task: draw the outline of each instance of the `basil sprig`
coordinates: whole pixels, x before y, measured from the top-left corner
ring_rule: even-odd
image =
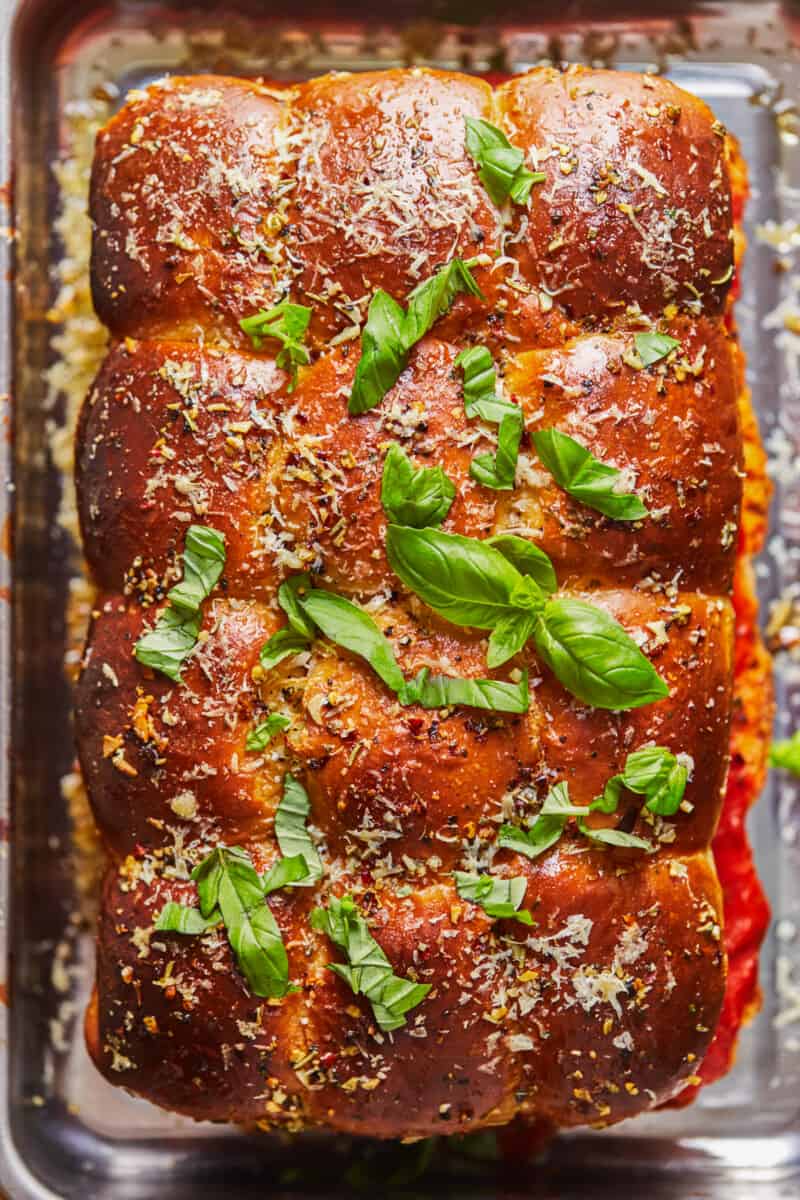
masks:
[[[522,410],[516,405],[496,395],[497,375],[490,352],[485,347],[475,346],[462,351],[456,358],[454,365],[460,366],[464,373],[464,400],[466,416],[479,419],[499,426],[496,453],[487,452],[476,456],[470,464],[470,476],[479,483],[494,490],[511,490],[514,485],[520,444],[524,425]]]
[[[268,670],[288,655],[307,648],[318,631],[337,644],[365,659],[403,705],[415,704],[427,709],[460,705],[516,713],[527,711],[529,704],[527,675],[516,685],[488,679],[463,679],[444,676],[431,676],[427,668],[422,668],[412,680],[406,680],[396,659],[392,645],[371,617],[361,608],[345,598],[329,591],[313,588],[307,574],[290,578],[279,590],[279,601],[289,617],[289,625],[272,636],[261,650],[260,663]]]
[[[392,443],[387,451],[382,477],[381,502],[388,520],[394,523],[415,527],[435,526],[440,524],[447,516],[455,496],[455,487],[440,466],[415,468],[411,460],[397,443]]]
[[[261,752],[278,733],[287,730],[291,724],[290,719],[281,713],[272,713],[251,730],[247,734],[245,747],[248,752]]]
[[[524,155],[522,151],[512,146],[505,134],[498,128],[481,118],[465,117],[466,128],[465,141],[467,150],[479,167],[479,177],[494,203],[500,207],[509,197],[516,203],[522,205],[527,203],[533,184],[543,182],[546,178],[543,172],[533,173],[524,166]]]
[[[534,922],[529,910],[520,908],[526,892],[527,882],[526,877],[504,878],[496,878],[489,875],[476,875],[454,870],[453,874],[459,896],[481,906],[488,915],[495,919],[506,919],[513,918],[530,927]]]
[[[409,295],[406,311],[383,290],[377,291],[371,301],[361,343],[362,352],[355,374],[347,410],[354,415],[368,411],[377,405],[394,384],[407,364],[409,351],[450,308],[457,294],[465,292],[482,298],[482,294],[470,271],[468,264],[459,258],[453,258],[447,265],[416,287]]]
[[[615,710],[636,708],[668,696],[668,687],[623,628],[607,612],[584,601],[547,595],[531,575],[523,576],[506,556],[490,543],[430,528],[419,530],[390,524],[387,530],[386,549],[390,565],[406,586],[443,617],[457,625],[492,630],[487,662],[493,667],[501,665],[532,637],[539,655],[571,693],[589,705]]]
[[[282,347],[276,358],[277,365],[290,373],[289,393],[294,390],[297,380],[297,366],[311,362],[309,352],[303,343],[312,313],[311,308],[285,301],[267,310],[262,310],[240,321],[240,327],[250,337],[255,350],[260,350],[265,340],[277,340]]]
[[[654,813],[664,816],[674,815],[679,809],[689,777],[687,763],[664,747],[655,745],[642,747],[628,755],[622,772],[612,777],[606,784],[602,794],[593,801],[591,808],[610,813],[616,811],[623,788],[645,797],[645,807]]]
[[[430,990],[431,985],[416,983],[394,974],[391,963],[378,943],[372,936],[365,920],[351,897],[347,895],[341,898],[331,898],[328,908],[316,907],[310,913],[310,923],[313,929],[326,935],[345,955],[347,964],[329,963],[327,967],[346,982],[355,995],[363,994],[370,1003],[379,1028],[387,1033],[406,1025],[405,1014],[420,1004]]]
[[[293,775],[287,774],[284,780],[283,794],[275,813],[274,826],[278,844],[285,861],[298,857],[303,859],[307,868],[307,874],[297,881],[304,886],[311,886],[318,882],[323,873],[323,865],[318,851],[306,827],[306,823],[310,814],[310,803],[305,789]]]
[[[620,470],[599,460],[576,440],[552,427],[532,433],[532,437],[539,458],[561,487],[571,496],[592,508],[616,520],[625,521],[640,520],[648,515],[648,510],[636,494],[617,491],[622,475]]]
[[[571,805],[567,783],[562,781],[551,788],[532,826],[528,830],[505,823],[499,831],[498,845],[532,859],[536,858],[559,840],[569,820],[574,817],[580,833],[591,841],[628,849],[653,850],[652,844],[647,840],[619,829],[593,828],[587,825],[585,818],[593,806],[587,808]]]
[[[793,732],[792,738],[773,742],[770,750],[769,761],[770,766],[787,770],[796,775],[800,776],[800,730]]]
[[[671,336],[655,332],[644,332],[635,334],[634,343],[636,351],[642,363],[645,367],[653,364],[668,356],[673,350],[680,346],[680,342]]]
[[[211,852],[191,873],[198,890],[199,910],[170,903],[164,907],[155,923],[156,930],[190,934],[203,932],[213,924],[223,923],[237,964],[252,993],[260,997],[281,998],[293,989],[289,983],[287,954],[275,919],[266,901],[264,883],[255,870],[247,853],[242,848],[220,846]]]
[[[191,525],[187,531],[183,561],[183,579],[167,593],[168,606],[161,613],[152,629],[140,637],[134,648],[135,659],[143,665],[159,671],[177,683],[181,683],[181,670],[184,662],[196,644],[202,620],[200,606],[216,585],[223,571],[226,559],[224,534],[210,527]]]

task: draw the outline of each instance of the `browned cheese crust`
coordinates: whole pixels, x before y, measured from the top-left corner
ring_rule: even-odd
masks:
[[[725,983],[718,884],[709,853],[726,777],[732,670],[732,585],[743,478],[737,349],[723,322],[733,250],[729,169],[733,146],[705,104],[661,79],[603,71],[539,69],[493,89],[467,76],[418,70],[324,77],[286,91],[223,77],[176,78],[135,94],[99,135],[92,184],[94,300],[113,342],[85,406],[78,438],[78,495],[87,557],[100,590],[79,687],[77,723],[82,770],[111,860],[100,922],[97,990],[86,1023],[91,1054],[106,1077],[163,1106],[199,1118],[300,1128],[310,1124],[390,1138],[465,1131],[523,1114],[564,1126],[614,1122],[663,1103],[693,1081],[718,1019]],[[614,613],[670,685],[668,700],[620,714],[581,705],[527,649],[509,665],[530,668],[532,703],[526,715],[403,707],[363,660],[323,640],[266,674],[257,663],[261,644],[285,622],[275,598],[279,582],[298,571],[368,607],[408,674],[422,665],[457,676],[486,676],[486,636],[450,626],[405,590],[386,562],[379,481],[388,444],[399,441],[417,465],[441,464],[457,488],[444,530],[482,538],[507,530],[532,539],[553,558],[561,587]],[[165,900],[195,902],[189,871],[214,844],[243,845],[261,868],[279,857],[272,822],[287,770],[305,785],[326,874],[317,888],[279,891],[270,897],[299,990],[280,1001],[258,1001],[236,969],[223,929],[190,939],[152,929]],[[654,840],[654,854],[600,848],[569,827],[557,845],[533,862],[496,846],[499,823],[531,812],[556,780],[568,781],[573,804],[587,805],[635,748],[651,740],[694,759],[683,808],[671,819],[640,815],[633,830]],[[346,412],[367,304],[379,286],[400,300],[455,255],[481,257],[473,273],[487,299],[461,297],[412,352],[407,369],[379,406],[358,418]],[[179,575],[186,528],[195,521],[225,532],[228,562],[179,685],[141,666],[131,653]],[[311,905],[351,893],[397,973],[433,986],[401,1030],[382,1034],[367,1003],[325,968],[337,952],[307,921]],[[469,478],[470,458],[492,444],[482,426],[466,419],[456,354],[470,343],[489,344],[526,425],[514,491],[493,492]],[[529,433],[551,424],[578,438],[598,457],[629,469],[652,515],[634,525],[615,522],[569,498],[537,459]],[[545,176],[528,205],[496,210],[464,148],[464,115],[492,120]],[[269,349],[255,353],[238,320],[287,297],[312,307],[312,360],[291,392]],[[533,927],[492,919],[456,893],[451,871],[491,867],[495,875],[525,876]],[[632,339],[658,319],[682,344],[678,361],[641,368]],[[245,751],[247,730],[277,707],[292,725],[261,754]]]

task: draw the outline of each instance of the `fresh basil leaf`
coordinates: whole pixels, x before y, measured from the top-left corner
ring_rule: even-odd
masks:
[[[383,397],[394,385],[407,364],[408,352],[404,337],[405,314],[403,308],[382,289],[374,294],[369,307],[367,321],[362,332],[361,345],[361,357],[357,365],[347,411],[354,415],[368,411],[377,405]]]
[[[640,520],[648,515],[648,510],[637,495],[616,490],[622,477],[620,470],[597,459],[575,439],[553,428],[533,432],[533,440],[539,458],[561,487],[571,496],[592,508],[614,519],[622,521]]]
[[[539,813],[530,829],[525,829],[509,824],[504,824],[499,831],[499,846],[534,859],[551,847],[558,841],[572,812],[567,784],[562,782],[551,788]]]
[[[641,849],[647,851],[653,851],[652,843],[641,837],[613,828],[597,828],[593,829],[586,825],[585,821],[579,818],[577,822],[580,832],[591,841],[615,847],[630,849]]]
[[[208,596],[218,581],[225,564],[225,539],[222,533],[209,527],[192,525],[187,532],[184,557],[184,578],[167,593],[168,605],[161,613],[152,629],[140,637],[134,649],[135,658],[143,665],[159,671],[177,683],[181,683],[181,671],[184,661],[195,647],[202,620],[199,606]]]
[[[202,934],[222,922],[222,915],[218,909],[214,909],[208,917],[204,917],[198,908],[180,904],[170,901],[165,904],[154,924],[154,929],[158,931],[173,932],[190,935]]]
[[[466,416],[499,425],[497,452],[477,455],[470,465],[470,476],[484,486],[497,490],[513,489],[519,449],[524,424],[522,410],[516,405],[496,395],[497,376],[491,355],[485,347],[475,346],[462,351],[453,363],[464,371],[464,400]]]
[[[440,466],[415,468],[411,460],[396,442],[389,447],[384,464],[381,491],[381,502],[388,520],[393,523],[417,528],[440,525],[447,515],[455,496],[455,487]]]
[[[463,291],[482,298],[482,294],[470,272],[469,267],[459,258],[454,258],[447,265],[416,287],[409,296],[406,311],[384,291],[380,290],[373,295],[361,341],[362,353],[355,374],[348,409],[351,414],[360,414],[375,407],[396,382],[407,363],[409,351],[449,309],[456,295]]]
[[[418,1005],[430,990],[430,985],[415,983],[395,975],[388,959],[380,946],[372,936],[364,919],[351,897],[346,895],[340,899],[332,896],[328,908],[317,907],[310,913],[310,924],[313,929],[324,934],[343,951],[348,961],[344,964],[328,964],[329,968],[341,977],[356,995],[362,994],[370,1001],[376,1021],[382,1030],[390,1031],[405,1025],[405,1013]]]
[[[238,847],[218,847],[193,870],[192,878],[197,884],[202,915],[207,918],[218,906],[235,959],[253,994],[262,997],[281,998],[291,991],[288,976],[288,958],[277,924],[264,896],[263,885],[246,852]]]
[[[774,741],[771,747],[769,757],[769,765],[774,768],[785,769],[796,775],[800,776],[800,730],[793,733],[790,739]]]
[[[618,711],[640,707],[667,697],[670,691],[652,665],[617,621],[603,610],[582,600],[559,598],[548,601],[537,624],[534,638],[539,655],[567,690],[589,705]]]
[[[308,649],[310,644],[310,639],[303,635],[296,632],[289,625],[280,629],[268,639],[261,649],[259,659],[260,664],[264,670],[271,670],[286,658],[297,654]]]
[[[510,490],[514,487],[519,448],[523,430],[523,413],[516,405],[509,405],[510,410],[503,415],[499,425],[497,450],[495,454],[485,453],[475,456],[470,465],[470,476],[479,483],[494,490]],[[483,408],[484,402],[480,402],[475,409]]]
[[[499,619],[490,636],[487,654],[487,664],[490,669],[495,669],[519,653],[533,634],[539,614],[531,611],[513,612]]]
[[[263,892],[266,897],[274,891],[291,885],[310,886],[312,882],[310,869],[304,854],[298,854],[293,856],[279,858],[261,878]]]
[[[550,594],[556,591],[558,586],[555,571],[548,555],[532,542],[512,534],[500,534],[487,539],[487,545],[500,552],[522,575],[531,577],[545,593]]]
[[[621,778],[623,785],[631,791],[646,797],[646,808],[660,815],[673,815],[680,807],[688,779],[688,771],[686,765],[667,749],[660,746],[647,746],[628,754]]]
[[[298,365],[310,363],[310,353],[303,343],[312,312],[311,308],[283,301],[269,310],[262,310],[240,321],[240,327],[250,337],[255,350],[260,350],[265,340],[277,340],[282,347],[276,358],[277,365],[290,373],[289,393],[296,387]]]
[[[623,787],[623,777],[620,773],[611,777],[604,786],[603,793],[595,798],[588,808],[593,811],[601,811],[607,814],[616,812],[620,800]]]
[[[474,408],[481,401],[495,399],[497,387],[497,377],[494,362],[490,352],[485,346],[472,346],[460,352],[454,361],[454,366],[461,367],[464,375],[463,391],[466,417],[471,418],[476,415]]]
[[[311,641],[316,635],[316,627],[310,619],[302,606],[303,599],[314,589],[310,577],[306,572],[289,577],[281,584],[278,590],[278,602],[287,616],[290,628],[299,635]]]
[[[136,643],[134,654],[140,664],[161,672],[176,683],[181,683],[181,670],[184,662],[195,647],[202,620],[201,614],[187,615],[168,605],[162,612],[153,628],[142,636]]]
[[[319,881],[323,873],[323,865],[318,851],[306,827],[306,823],[310,814],[310,803],[305,789],[291,774],[287,774],[284,781],[283,795],[276,811],[274,821],[275,832],[282,855],[286,858],[302,856],[308,867],[308,878],[303,880],[303,886],[310,886]]]
[[[671,351],[680,346],[680,341],[670,336],[655,332],[644,332],[635,334],[634,339],[635,348],[638,355],[645,367],[659,361],[669,355]]]
[[[585,816],[587,811],[584,807],[573,805],[570,799],[568,785],[564,780],[552,786],[547,795],[540,810],[540,816]]]
[[[395,657],[392,645],[368,614],[344,597],[322,590],[314,589],[302,601],[304,609],[325,636],[337,644],[364,658],[389,688],[398,693],[403,686],[404,677]]]
[[[247,733],[245,747],[248,752],[258,752],[264,750],[275,735],[289,728],[291,722],[289,718],[279,713],[273,713]]]
[[[456,257],[432,276],[417,286],[408,297],[407,310],[403,330],[404,348],[408,350],[421,339],[450,308],[456,296],[461,292],[484,298],[467,265],[462,259]]]
[[[494,203],[500,207],[509,196],[517,204],[527,203],[533,183],[543,182],[546,176],[542,172],[532,173],[524,165],[524,155],[522,151],[512,146],[505,134],[499,129],[483,119],[467,117],[465,121],[466,129],[465,141],[467,150],[479,168],[479,177]]]
[[[438,613],[455,624],[468,627],[493,629],[502,616],[508,615],[512,593],[522,577],[501,553],[480,540],[428,528],[419,530],[391,524],[387,527],[386,550],[391,567],[407,587]]]
[[[398,695],[400,703],[404,705],[416,704],[426,709],[445,708],[463,706],[501,712],[522,713],[527,711],[530,703],[527,672],[517,684],[487,679],[470,679],[431,675],[428,668],[422,668],[412,680],[408,681]]]
[[[527,888],[527,881],[525,877],[505,878],[494,878],[489,875],[473,875],[459,871],[453,871],[457,891],[459,896],[481,906],[488,916],[498,919],[514,918],[529,926],[534,924],[529,910],[520,908]]]
[[[183,579],[168,592],[168,599],[173,607],[193,616],[199,611],[200,605],[209,595],[217,583],[225,566],[226,556],[224,535],[215,529],[198,525],[191,525],[187,531],[183,557]]]

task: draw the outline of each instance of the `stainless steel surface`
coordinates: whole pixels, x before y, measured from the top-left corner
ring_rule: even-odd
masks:
[[[787,102],[800,94],[800,66],[791,40],[800,37],[800,9],[765,2],[689,8],[676,18],[668,6],[642,5],[648,18],[601,16],[599,5],[570,6],[569,17],[556,24],[547,5],[396,3],[390,26],[359,18],[359,5],[283,5],[251,3],[176,5],[169,11],[149,0],[0,2],[3,62],[0,108],[0,185],[9,178],[9,137],[13,136],[17,275],[11,340],[11,288],[0,288],[0,520],[11,511],[15,530],[13,635],[8,602],[0,598],[0,736],[9,753],[0,755],[0,954],[11,1006],[0,1005],[0,1180],[10,1196],[185,1200],[274,1194],[289,1196],[389,1190],[391,1180],[422,1195],[603,1197],[643,1190],[649,1197],[741,1200],[800,1196],[800,931],[800,828],[800,793],[790,781],[774,778],[750,821],[755,848],[776,918],[761,966],[765,1008],[743,1035],[736,1068],[689,1110],[654,1115],[610,1131],[562,1138],[545,1164],[497,1167],[487,1138],[464,1147],[438,1147],[426,1173],[412,1183],[419,1148],[389,1150],[319,1137],[255,1137],[174,1119],[109,1087],[94,1072],[84,1051],[79,1017],[65,1020],[68,1050],[57,1050],[52,1028],[64,998],[52,984],[55,946],[71,946],[73,998],[82,1005],[91,975],[91,937],[78,920],[67,816],[58,781],[72,763],[68,688],[61,668],[67,635],[63,609],[75,551],[57,519],[60,483],[48,457],[47,413],[45,371],[54,358],[46,312],[53,298],[52,264],[60,250],[52,230],[59,199],[50,164],[66,144],[65,108],[111,83],[121,91],[171,70],[220,70],[291,78],[327,70],[415,62],[482,71],[523,69],[547,57],[666,68],[678,82],[705,97],[742,141],[754,185],[746,222],[751,237],[738,313],[762,429],[781,465],[773,516],[772,550],[760,567],[759,584],[764,607],[800,575],[800,355],[800,338],[783,326],[796,287],[791,271],[776,272],[776,250],[753,235],[762,222],[800,220],[800,153]],[[777,693],[783,728],[800,725],[800,670],[780,664]],[[5,436],[8,392],[15,400],[15,444]],[[781,253],[796,254],[800,234],[787,227]],[[1,555],[0,590],[8,583],[9,558]],[[775,986],[779,958],[786,980],[780,997]],[[2,266],[12,245],[0,235]]]

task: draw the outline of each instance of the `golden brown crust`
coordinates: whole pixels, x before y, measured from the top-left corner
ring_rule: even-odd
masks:
[[[78,688],[78,740],[94,811],[112,858],[101,921],[97,996],[86,1021],[91,1055],[111,1080],[191,1116],[296,1127],[313,1124],[379,1136],[422,1136],[508,1121],[516,1112],[563,1126],[618,1120],[668,1100],[693,1081],[718,1019],[725,983],[719,890],[708,852],[722,800],[731,705],[733,622],[730,595],[741,501],[742,423],[740,357],[720,318],[731,262],[730,145],[707,107],[663,80],[599,71],[545,69],[492,89],[466,76],[413,70],[326,77],[283,91],[216,77],[168,81],[134,97],[99,137],[93,184],[95,302],[116,340],[86,403],[78,441],[79,504],[88,560],[102,589]],[[379,480],[389,443],[399,442],[418,466],[441,464],[457,489],[444,529],[480,538],[508,530],[534,539],[553,559],[562,588],[609,610],[643,647],[671,688],[669,699],[625,714],[588,708],[569,696],[528,649],[504,669],[530,668],[533,700],[526,715],[402,707],[363,661],[323,641],[265,674],[257,652],[284,620],[274,600],[279,582],[298,570],[368,606],[408,675],[422,665],[468,677],[486,676],[486,635],[449,626],[403,589],[386,562]],[[156,934],[151,927],[165,900],[193,897],[187,871],[214,843],[243,844],[261,868],[278,857],[272,822],[287,768],[306,786],[326,875],[320,886],[270,896],[300,992],[261,1006],[250,994],[219,931],[196,939]],[[652,741],[692,758],[685,807],[669,820],[630,816],[634,830],[655,840],[654,855],[600,849],[570,827],[557,846],[532,862],[496,846],[499,822],[531,811],[554,781],[567,780],[574,804],[588,804],[634,749]],[[353,419],[346,411],[367,303],[378,286],[400,299],[453,255],[473,256],[484,300],[461,298],[411,354],[408,367],[377,409]],[[381,1035],[367,1005],[326,969],[332,947],[307,921],[310,904],[352,892],[396,972],[434,985],[403,1030]],[[140,667],[131,651],[177,577],[187,524],[195,519],[225,532],[228,561],[180,687]],[[474,342],[493,346],[508,395],[522,407],[526,428],[514,492],[495,493],[469,479],[471,457],[492,445],[488,430],[465,418],[457,352]],[[553,424],[627,472],[653,514],[635,525],[614,522],[568,498],[539,463],[529,434]],[[463,147],[463,116],[479,114],[500,125],[547,177],[503,224]],[[237,321],[284,297],[312,306],[311,361],[292,392],[269,347],[255,354]],[[455,893],[452,870],[485,868],[525,878],[534,927],[495,921]],[[679,360],[643,367],[633,339],[657,318],[681,343]],[[293,723],[262,755],[245,751],[247,729],[275,709]],[[757,436],[750,436],[746,466],[757,462]]]

